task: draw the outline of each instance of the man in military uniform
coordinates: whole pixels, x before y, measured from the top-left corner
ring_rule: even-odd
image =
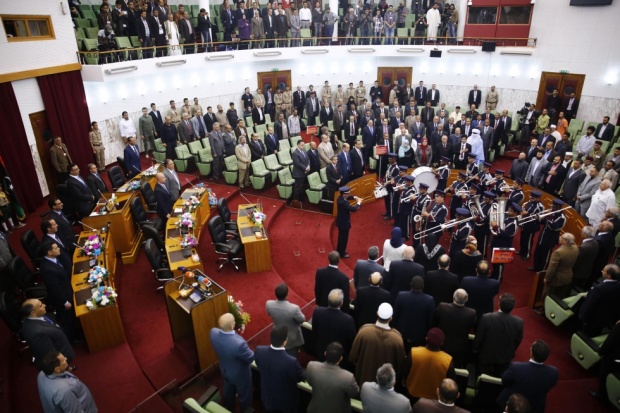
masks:
[[[103,144],[101,133],[98,127],[98,122],[91,122],[91,130],[89,133],[89,140],[96,160],[96,164],[99,172],[103,172],[105,169],[105,148]]]
[[[458,224],[452,234],[450,247],[449,250],[449,254],[452,261],[455,258],[457,253],[465,247],[468,236],[473,233],[473,225],[471,219],[470,221],[462,222]],[[470,216],[470,211],[466,208],[460,207],[456,209],[455,214],[456,215],[455,219],[459,221],[464,220]]]
[[[435,201],[430,211],[422,211],[422,215],[426,220],[426,230],[430,230],[436,228],[445,223],[448,214],[448,210],[444,203],[445,198],[445,194],[443,190],[435,190],[434,195]],[[439,238],[441,237],[441,233],[435,235]]]
[[[512,248],[514,236],[516,235],[518,228],[518,214],[522,213],[522,208],[518,204],[514,203],[508,206],[507,216],[504,219],[504,228],[502,229],[499,222],[491,222],[490,224],[493,228],[493,233],[494,235],[491,244],[491,249],[498,248]],[[493,277],[499,281],[501,281],[504,264],[493,264]]]
[[[468,156],[468,163],[466,167],[466,174],[468,178],[470,178],[478,174],[478,169],[479,169],[476,162],[477,155],[472,153],[471,152]]]
[[[334,103],[337,105],[339,101],[340,101],[344,103],[346,99],[345,91],[344,90],[342,87],[343,86],[339,84],[335,93],[334,94]]]
[[[384,201],[386,209],[386,213],[384,215],[384,220],[388,220],[393,218],[395,214],[393,213],[395,212],[392,207],[392,200],[394,192],[393,187],[395,182],[399,175],[399,168],[396,162],[398,155],[394,153],[388,153],[388,160],[389,164],[386,171],[384,184],[387,191],[388,195],[384,197]]]
[[[289,86],[286,86],[284,92],[283,90],[282,97],[283,101],[282,104],[285,111],[287,115],[292,114],[293,102],[293,95],[291,90]]]
[[[534,266],[527,269],[532,270],[537,272],[545,270],[551,251],[558,243],[561,229],[563,228],[566,223],[566,217],[563,212],[556,212],[543,218],[544,228],[538,240],[534,255]],[[565,203],[559,199],[553,199],[552,205],[551,207],[552,211],[557,211],[563,207]]]
[[[540,223],[536,218],[536,220],[523,224],[520,240],[520,249],[519,254],[523,260],[527,260],[530,256],[532,250],[532,246],[535,234],[540,230]],[[527,217],[541,213],[544,209],[544,205],[540,202],[541,192],[535,190],[530,192],[530,200],[523,205],[523,209],[521,215],[522,220]]]
[[[414,180],[413,176],[409,175],[405,175],[403,179],[406,181],[406,187],[401,192],[398,211],[398,221],[397,225],[401,228],[402,235],[407,240],[412,236],[411,229],[412,219],[414,212],[414,202],[416,195],[416,190],[413,184]]]
[[[321,98],[323,101],[327,100],[330,104],[331,106],[332,98],[332,94],[331,87],[328,82],[327,79],[324,83],[324,85],[321,90]]]
[[[420,216],[426,211],[431,202],[431,198],[427,192],[429,187],[428,184],[420,183],[418,189],[418,196],[415,200],[413,209],[412,214],[412,222],[414,217],[419,215]],[[417,232],[424,229],[420,222],[418,226],[418,223],[415,224],[413,233]]]
[[[455,218],[457,208],[466,207],[467,203],[468,195],[463,193],[467,191],[467,184],[465,184],[466,174],[459,172],[456,179],[450,186],[446,191],[452,194],[450,205],[450,215],[451,219]]]
[[[274,104],[275,110],[276,108],[275,118],[272,119],[272,121],[278,118],[279,113],[284,113],[286,119],[286,113],[283,112],[283,108],[282,106],[283,100],[283,96],[281,88],[277,88],[276,92],[273,97]]]
[[[260,87],[257,90],[255,95],[254,96],[254,106],[257,107],[258,107],[260,103],[260,107],[264,108],[266,103],[264,95]]]
[[[347,100],[350,98],[351,98],[355,99],[356,95],[356,90],[352,82],[351,81],[345,95]]]
[[[358,86],[356,89],[356,99],[358,108],[362,104],[364,99],[366,95],[366,88],[364,85],[363,81],[360,81]]]
[[[496,196],[494,192],[486,191],[484,193],[484,201],[481,205],[482,212],[482,216],[477,217],[475,221],[474,233],[478,244],[478,248],[482,255],[483,259],[485,259],[487,246],[488,246],[488,240],[490,232],[489,221],[489,213],[493,205],[496,205],[495,200]]]

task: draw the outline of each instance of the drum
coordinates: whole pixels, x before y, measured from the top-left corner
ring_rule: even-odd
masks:
[[[430,167],[423,166],[416,168],[411,175],[415,178],[414,185],[418,191],[419,189],[419,184],[423,183],[429,186],[427,191],[429,194],[435,190],[438,184],[438,180]]]
[[[374,191],[374,195],[376,199],[382,198],[388,195],[388,192],[386,188],[384,187],[377,187]]]

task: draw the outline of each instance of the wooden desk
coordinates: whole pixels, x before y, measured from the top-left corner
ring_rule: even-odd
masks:
[[[347,183],[350,188],[351,195],[362,198],[362,204],[364,204],[375,201],[374,190],[376,188],[377,178],[377,173],[370,173]],[[334,193],[332,216],[336,217],[338,211],[337,204],[337,200],[340,194],[340,193],[337,189]]]
[[[166,251],[170,268],[176,275],[182,275],[178,268],[183,267],[194,270],[197,269],[204,271],[202,261],[198,262],[193,262],[192,257],[184,258],[182,256],[180,243],[181,239],[180,231],[177,226],[178,214],[172,214],[176,216],[168,219],[166,226],[166,236],[165,241]],[[203,228],[210,215],[210,209],[208,195],[208,191],[205,190],[187,189],[181,195],[174,205],[173,210],[178,209],[182,209],[185,201],[191,196],[197,196],[202,204],[194,213],[196,220],[196,226],[194,230],[194,236],[199,240]],[[194,247],[193,254],[197,254],[197,251]]]
[[[201,371],[217,362],[217,356],[210,342],[209,332],[212,328],[217,327],[219,317],[228,312],[228,292],[212,280],[212,287],[213,296],[196,304],[189,298],[182,298],[179,294],[179,288],[184,281],[183,275],[166,283],[164,287],[167,308],[174,344],[184,339],[189,340],[193,337]]]
[[[237,224],[241,238],[241,241],[244,247],[247,272],[250,273],[270,270],[272,266],[271,256],[270,241],[268,235],[261,239],[257,238],[252,229],[254,225],[250,220],[247,214],[249,208],[254,208],[257,204],[242,204],[238,206]]]
[[[111,306],[102,307],[89,311],[84,301],[90,297],[90,286],[84,282],[88,275],[90,269],[89,264],[90,256],[80,256],[80,249],[76,249],[73,258],[74,263],[72,273],[71,282],[74,293],[74,306],[76,314],[82,326],[90,352],[95,352],[119,345],[126,341],[124,331],[119,312],[118,304]],[[108,284],[116,289],[115,281],[116,259],[115,238],[110,225],[110,232],[104,233],[97,231],[87,231],[81,232],[78,241],[78,245],[83,245],[89,235],[99,234],[101,242],[107,244],[104,253],[100,256],[97,264],[106,268],[110,272]]]

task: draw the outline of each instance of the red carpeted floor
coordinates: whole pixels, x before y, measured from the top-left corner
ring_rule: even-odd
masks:
[[[128,343],[102,352],[91,354],[79,346],[76,363],[80,365],[77,375],[91,388],[102,412],[129,411],[157,390],[171,383],[181,383],[197,372],[173,344],[162,292],[154,292],[159,283],[154,277],[144,255],[133,265],[119,265],[118,273],[121,314]],[[260,199],[268,216],[267,225],[272,251],[272,270],[248,275],[243,269],[238,273],[226,265],[220,273],[216,272],[215,258],[206,229],[201,237],[199,248],[207,274],[229,291],[253,317],[244,334],[252,347],[267,343],[270,320],[265,311],[265,300],[272,299],[275,286],[285,281],[290,289],[289,301],[300,305],[308,319],[313,309],[315,268],[327,265],[327,253],[335,248],[337,232],[333,225],[334,219],[330,215],[287,207],[272,189],[260,193]],[[595,373],[584,371],[568,353],[570,333],[553,326],[526,306],[533,274],[525,269],[530,263],[519,260],[506,266],[501,290],[515,295],[517,302],[515,313],[525,320],[525,337],[517,353],[516,360],[528,360],[530,343],[539,338],[545,339],[553,349],[548,362],[560,369],[560,383],[549,395],[547,412],[581,411],[596,412],[606,410],[587,394],[587,389],[595,388],[597,381]],[[382,220],[383,202],[374,202],[363,206],[352,218],[353,225],[348,248],[352,258],[341,261],[341,269],[351,278],[356,259],[364,259],[369,245],[381,246],[392,230],[391,223]],[[15,412],[40,411],[40,404],[36,395],[36,374],[26,354],[11,358],[10,388]],[[227,198],[232,211],[241,203],[256,202],[258,191],[245,191],[242,198],[237,187],[207,182],[218,196]],[[165,412],[171,409],[158,394],[137,411]],[[179,392],[172,397],[165,398],[178,413],[185,394]],[[24,256],[18,239],[21,229],[9,238],[17,253]],[[509,170],[511,159],[502,158],[495,162],[494,167]],[[29,227],[38,227],[39,218],[32,214],[27,222]],[[448,235],[442,237],[442,243],[447,247]]]

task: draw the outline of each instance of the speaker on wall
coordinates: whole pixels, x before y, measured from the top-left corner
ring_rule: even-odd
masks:
[[[442,51],[440,50],[431,50],[430,53],[430,57],[435,58],[441,58],[442,54]]]
[[[489,52],[494,52],[496,48],[496,42],[492,41],[484,41],[482,45],[482,51]]]

